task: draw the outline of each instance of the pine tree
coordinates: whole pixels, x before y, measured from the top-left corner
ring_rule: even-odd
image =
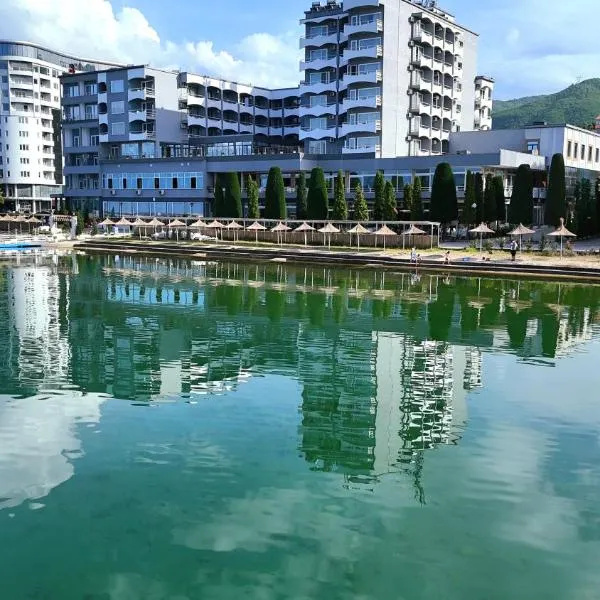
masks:
[[[265,195],[265,218],[270,219],[287,219],[287,208],[283,178],[280,167],[272,167],[269,171]]]
[[[307,218],[307,195],[306,178],[305,173],[301,171],[298,176],[296,188],[296,219],[303,220]]]
[[[309,219],[328,219],[328,192],[323,171],[321,168],[317,167],[311,171],[311,175],[309,180],[307,200],[307,215]]]
[[[422,183],[420,177],[416,177],[413,184],[412,195],[411,218],[412,221],[421,221],[424,219],[424,215],[422,199]]]
[[[391,221],[396,220],[397,216],[397,206],[396,193],[392,183],[388,180],[385,185],[384,196],[383,216],[383,220],[387,221]]]
[[[529,165],[522,164],[518,168],[515,176],[511,201],[509,208],[509,222],[515,224],[522,223],[527,226],[533,222],[533,178]]]
[[[259,192],[258,183],[250,176],[248,176],[247,185],[248,209],[248,219],[256,219],[260,218],[259,199]]]
[[[496,201],[493,186],[493,174],[487,174],[485,178],[484,205],[484,221],[490,223],[498,219],[496,211]]]
[[[557,227],[559,225],[560,219],[565,217],[566,209],[566,193],[565,170],[564,158],[562,154],[558,153],[553,156],[550,167],[548,185],[545,205],[544,224]]]
[[[430,213],[430,219],[445,224],[454,220],[458,217],[456,186],[453,172],[449,163],[444,162],[437,165],[434,175],[431,194]]]
[[[334,201],[332,211],[332,216],[334,220],[341,220],[339,221],[347,220],[348,216],[348,209],[346,199],[344,173],[340,170],[337,175],[335,182],[334,197]]]
[[[484,222],[484,181],[482,173],[479,172],[475,174],[475,202],[477,207],[476,210],[476,219],[478,223]]]
[[[405,184],[403,191],[403,207],[405,211],[409,211],[412,216],[413,194],[413,186],[410,184]]]
[[[473,205],[476,203],[475,194],[475,178],[473,173],[469,170],[467,170],[465,178],[465,195],[463,204],[462,219],[463,223],[468,226],[474,223],[476,215]]]
[[[493,178],[492,184],[494,196],[496,207],[496,216],[498,220],[506,220],[506,209],[505,196],[504,181],[502,175],[498,175]]]
[[[373,217],[375,221],[379,221],[383,219],[384,205],[385,185],[385,181],[384,176],[382,171],[377,171],[374,182],[374,196]]]
[[[225,190],[223,201],[224,212],[222,216],[235,219],[243,217],[239,178],[236,172],[223,173],[221,181]]]
[[[355,187],[354,194],[353,221],[366,222],[369,220],[369,213],[368,208],[362,188],[361,182],[357,182]]]

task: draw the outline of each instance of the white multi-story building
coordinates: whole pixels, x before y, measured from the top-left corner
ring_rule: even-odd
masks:
[[[492,117],[493,99],[494,79],[486,76],[477,76],[475,80],[475,91],[474,124],[474,129],[486,131],[492,129]]]
[[[33,212],[50,209],[52,194],[61,194],[63,181],[60,125],[61,92],[59,78],[66,71],[87,71],[108,66],[59,53],[27,42],[10,42],[0,40],[0,186],[9,205],[14,205],[17,210],[29,210]]]
[[[380,157],[436,155],[447,152],[450,132],[475,129],[475,84],[478,35],[457,24],[453,15],[439,9],[434,2],[423,0],[328,0],[327,4],[314,3],[301,22],[307,30],[299,45],[306,51],[300,66],[303,76],[300,87],[301,105],[301,137],[309,153],[369,154]]]

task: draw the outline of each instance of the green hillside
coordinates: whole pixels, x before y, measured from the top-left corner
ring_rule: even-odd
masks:
[[[493,112],[493,129],[502,129],[515,128],[529,125],[536,121],[545,121],[549,123],[568,123],[580,126],[588,126],[594,123],[595,117],[600,114],[600,78],[594,78],[572,85],[556,94],[543,95],[504,101],[494,101]]]

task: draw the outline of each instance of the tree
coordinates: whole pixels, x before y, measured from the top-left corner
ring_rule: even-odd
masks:
[[[284,184],[281,169],[278,167],[271,167],[268,174],[265,196],[265,218],[270,219],[287,219],[287,209]]]
[[[564,156],[560,153],[556,153],[552,158],[550,169],[545,206],[544,224],[557,227],[560,222],[560,218],[565,218],[566,214],[566,189]]]
[[[243,216],[240,185],[238,174],[235,172],[228,172],[221,175],[222,184],[225,190],[223,197],[223,212],[222,216],[230,218],[242,218]]]
[[[484,181],[482,173],[479,172],[475,174],[474,183],[475,194],[476,212],[476,219],[478,223],[484,222]]]
[[[391,221],[396,220],[397,214],[397,206],[396,193],[393,184],[388,180],[385,185],[384,195],[383,216],[383,220],[387,221]]]
[[[600,232],[600,178],[597,178],[595,185],[595,198],[596,220],[596,228],[595,233]]]
[[[5,199],[2,187],[0,185],[0,207],[2,207],[4,205],[5,201]]]
[[[338,220],[347,220],[348,216],[348,209],[346,199],[344,173],[340,170],[337,175],[335,182],[334,195],[334,200],[332,212],[333,219]]]
[[[248,176],[247,185],[248,209],[248,219],[256,219],[260,218],[259,197],[259,190],[258,183],[250,176]]]
[[[225,213],[224,199],[222,174],[216,174],[215,179],[214,195],[213,212],[216,218],[227,216],[223,213]]]
[[[576,184],[575,193],[575,213],[574,232],[581,236],[591,236],[594,230],[595,216],[595,199],[592,199],[591,183],[589,179],[583,179]]]
[[[305,173],[301,171],[298,176],[297,180],[296,189],[296,219],[307,219],[307,195],[306,178]]]
[[[464,224],[468,226],[474,223],[476,215],[473,205],[476,204],[475,193],[475,178],[473,173],[469,170],[467,170],[465,178],[465,195],[463,205],[462,220]]]
[[[431,194],[430,213],[430,219],[445,224],[457,219],[458,213],[456,188],[454,176],[450,163],[442,162],[437,165],[434,175]]]
[[[83,232],[85,224],[84,221],[83,214],[79,210],[76,214],[77,223],[76,224],[76,235],[81,235]]]
[[[423,220],[424,216],[422,200],[422,183],[420,177],[416,177],[413,184],[412,189],[411,221],[419,221]]]
[[[533,178],[529,165],[522,164],[518,168],[515,176],[511,201],[509,208],[509,222],[515,224],[522,223],[526,225],[533,223]]]
[[[311,171],[311,175],[309,180],[307,200],[307,216],[311,219],[327,219],[329,210],[328,205],[328,192],[323,171],[321,168],[317,167]]]
[[[375,221],[383,220],[385,187],[385,179],[382,171],[377,171],[374,182],[374,196],[373,217]]]
[[[496,218],[499,220],[504,220],[506,217],[506,207],[505,198],[504,181],[502,175],[498,175],[493,178],[492,183],[493,191],[496,207]]]
[[[403,207],[405,211],[412,212],[413,196],[413,186],[410,184],[405,184],[403,190]]]
[[[361,183],[357,182],[355,187],[354,194],[353,221],[365,222],[369,220],[369,213],[367,204],[363,192]]]
[[[496,199],[494,195],[493,182],[493,174],[487,174],[485,178],[484,205],[484,220],[488,222],[496,221],[498,217],[496,209]]]

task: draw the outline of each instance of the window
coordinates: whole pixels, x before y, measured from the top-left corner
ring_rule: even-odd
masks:
[[[172,189],[178,189],[178,179],[177,177],[173,177],[172,180]]]
[[[197,178],[194,176],[192,176],[190,180],[190,188],[192,189],[196,189],[197,185]]]
[[[107,182],[107,188],[109,189],[113,189],[113,179],[112,177],[108,177]]]
[[[122,189],[127,189],[127,178],[125,177],[123,177],[122,182]]]
[[[581,159],[584,160],[585,158],[585,146],[583,143],[581,146]]]
[[[328,98],[327,95],[314,95],[309,97],[309,106],[312,107],[322,106],[326,106],[328,102]]]
[[[309,154],[325,154],[326,152],[327,145],[325,140],[319,140],[317,141],[309,141]]]
[[[588,151],[588,161],[591,162],[592,162],[593,148],[590,144]]]
[[[124,81],[122,80],[114,80],[110,82],[110,89],[111,93],[122,93],[124,90]]]
[[[140,177],[139,176],[136,180],[136,188],[138,189],[142,189],[142,178]]]
[[[29,158],[20,157],[20,163],[23,164],[29,164]]]
[[[124,135],[125,133],[125,123],[123,122],[116,122],[111,124],[111,131],[112,135]]]
[[[86,95],[96,95],[97,93],[97,86],[95,82],[93,81],[88,81],[84,83],[85,96]]]
[[[596,148],[595,155],[595,161],[596,163],[600,162],[600,149],[598,148]]]
[[[29,151],[29,145],[27,144],[20,144],[19,149],[22,151]]]
[[[114,114],[123,114],[124,112],[124,101],[113,101],[115,102],[111,102],[111,113]]]
[[[570,158],[572,153],[572,142],[569,140],[567,144],[567,157]]]
[[[538,155],[539,153],[539,140],[531,140],[527,142],[527,152],[530,154]]]
[[[574,146],[573,158],[576,159],[578,158],[578,153],[579,147],[577,141],[576,143],[575,141]]]
[[[374,123],[379,120],[379,113],[375,112],[369,112],[365,113],[351,113],[349,116],[349,124],[369,124]]]
[[[357,40],[351,40],[350,46],[350,50],[362,50],[376,47],[381,45],[382,42],[381,37],[376,37],[374,38],[368,38]]]
[[[159,177],[154,177],[154,189],[159,189],[160,187],[160,181]]]

